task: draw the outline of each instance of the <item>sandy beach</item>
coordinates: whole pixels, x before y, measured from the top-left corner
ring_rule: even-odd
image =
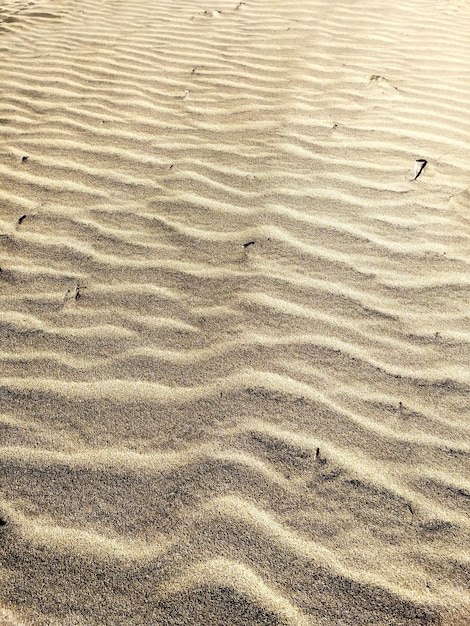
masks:
[[[470,624],[470,2],[466,0],[206,0],[0,0],[0,626],[464,626]]]

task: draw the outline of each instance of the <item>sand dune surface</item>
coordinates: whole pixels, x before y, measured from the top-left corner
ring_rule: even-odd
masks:
[[[463,626],[470,623],[470,380],[469,371],[470,219],[470,3],[465,0],[282,0],[107,0],[3,0],[0,4],[0,446],[1,468],[0,527],[0,624],[28,626],[274,625],[285,626]]]

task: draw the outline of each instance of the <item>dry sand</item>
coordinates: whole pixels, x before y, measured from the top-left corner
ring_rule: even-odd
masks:
[[[462,625],[470,623],[469,343],[470,227],[470,3],[465,0],[259,0],[207,2],[196,0],[1,0],[0,33],[1,407],[1,625],[131,625]],[[416,158],[428,163],[413,181]]]

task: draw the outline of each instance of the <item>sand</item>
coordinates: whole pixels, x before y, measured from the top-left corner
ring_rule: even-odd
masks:
[[[211,0],[36,0],[0,2],[0,288],[1,624],[30,626],[273,625],[305,626],[460,625],[470,624],[470,492],[469,363],[470,221],[470,2],[463,0],[327,0]]]

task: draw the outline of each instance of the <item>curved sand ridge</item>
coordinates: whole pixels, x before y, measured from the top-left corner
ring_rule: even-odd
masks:
[[[469,538],[470,459],[468,366],[470,109],[468,73],[470,5],[462,0],[403,3],[245,0],[201,5],[193,0],[106,2],[68,0],[4,1],[0,10],[0,160],[1,298],[0,453],[2,459],[0,624],[76,625],[209,624],[252,625],[462,625],[470,622]],[[428,161],[418,178],[413,181],[415,159]]]

